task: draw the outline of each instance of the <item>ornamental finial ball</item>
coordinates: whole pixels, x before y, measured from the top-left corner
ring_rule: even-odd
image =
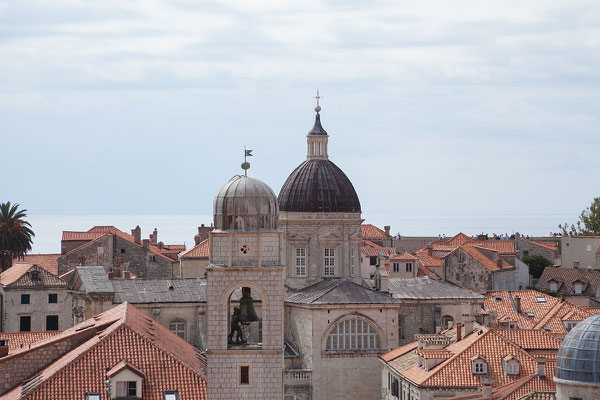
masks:
[[[316,113],[317,112],[320,112],[321,110],[321,108],[318,104],[315,108]]]

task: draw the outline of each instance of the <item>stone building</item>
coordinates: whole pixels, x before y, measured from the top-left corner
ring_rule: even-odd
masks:
[[[561,266],[569,268],[600,268],[600,236],[563,236],[561,239]]]
[[[282,264],[282,234],[279,230],[279,219],[277,198],[271,189],[261,181],[245,176],[235,176],[221,188],[214,200],[214,230],[209,233],[210,265],[207,269],[207,332],[208,399],[283,399],[283,388],[284,282],[284,272]],[[257,295],[261,302],[261,313],[257,316],[252,295]],[[240,288],[243,295],[238,304],[233,302],[232,295]],[[258,334],[253,335],[244,328],[258,327]]]
[[[0,305],[1,309],[0,332],[30,332],[63,330],[72,326],[72,318],[71,314],[72,300],[66,289],[66,283],[57,276],[34,264],[16,264],[0,274]]]
[[[462,245],[444,256],[444,272],[443,279],[447,281],[467,289],[478,290],[519,289],[524,289],[529,283],[528,266],[512,256],[513,266],[507,260],[508,256],[504,256],[492,248],[479,246]]]
[[[174,272],[174,276],[183,278],[200,277],[205,277],[206,269],[209,264],[209,243],[207,238],[194,246],[194,247],[179,254],[178,270],[177,267]]]
[[[61,276],[79,265],[86,265],[90,266],[101,265],[112,277],[118,277],[127,272],[138,277],[171,277],[178,253],[185,249],[185,246],[173,245],[163,245],[157,242],[157,233],[156,229],[149,239],[142,239],[139,226],[132,230],[131,235],[121,231],[113,226],[96,226],[85,232],[64,231],[61,244],[61,255],[58,259],[58,271]]]
[[[600,303],[600,270],[582,268],[548,267],[543,272],[538,281],[538,287],[543,291],[558,293],[564,296],[569,302],[579,305],[597,307]]]
[[[559,244],[558,242],[545,242],[530,240],[523,237],[517,234],[515,237],[515,248],[518,258],[522,260],[524,257],[531,256],[539,256],[543,257],[553,264],[560,263]]]

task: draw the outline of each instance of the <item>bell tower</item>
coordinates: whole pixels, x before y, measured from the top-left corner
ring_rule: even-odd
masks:
[[[220,189],[214,200],[214,230],[209,233],[210,256],[207,271],[207,324],[208,396],[209,400],[222,399],[283,399],[284,298],[284,271],[282,265],[282,235],[278,228],[278,205],[277,198],[269,186],[258,180],[242,174],[234,177]],[[244,162],[244,169],[249,168],[249,164]]]

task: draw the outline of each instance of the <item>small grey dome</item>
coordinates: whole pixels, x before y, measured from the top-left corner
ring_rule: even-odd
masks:
[[[277,197],[269,186],[260,180],[241,175],[237,175],[224,185],[217,194],[214,201],[214,224],[216,230],[229,231],[276,231],[278,227],[278,204]]]
[[[556,378],[564,380],[571,381],[600,384],[600,314],[596,314],[578,323],[566,336],[560,346],[557,357],[555,374]]]

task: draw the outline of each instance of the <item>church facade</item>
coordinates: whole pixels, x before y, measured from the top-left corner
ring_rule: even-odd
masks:
[[[376,291],[363,285],[360,275],[361,209],[359,199],[350,180],[328,157],[328,135],[320,122],[320,107],[316,106],[315,125],[307,136],[307,159],[294,170],[284,184],[277,198],[265,183],[246,176],[235,176],[216,195],[214,205],[215,230],[209,234],[210,265],[207,271],[207,326],[208,398],[258,398],[296,400],[327,399],[374,399],[378,397],[380,376],[378,355],[398,346],[398,319],[400,302],[383,291]]]

